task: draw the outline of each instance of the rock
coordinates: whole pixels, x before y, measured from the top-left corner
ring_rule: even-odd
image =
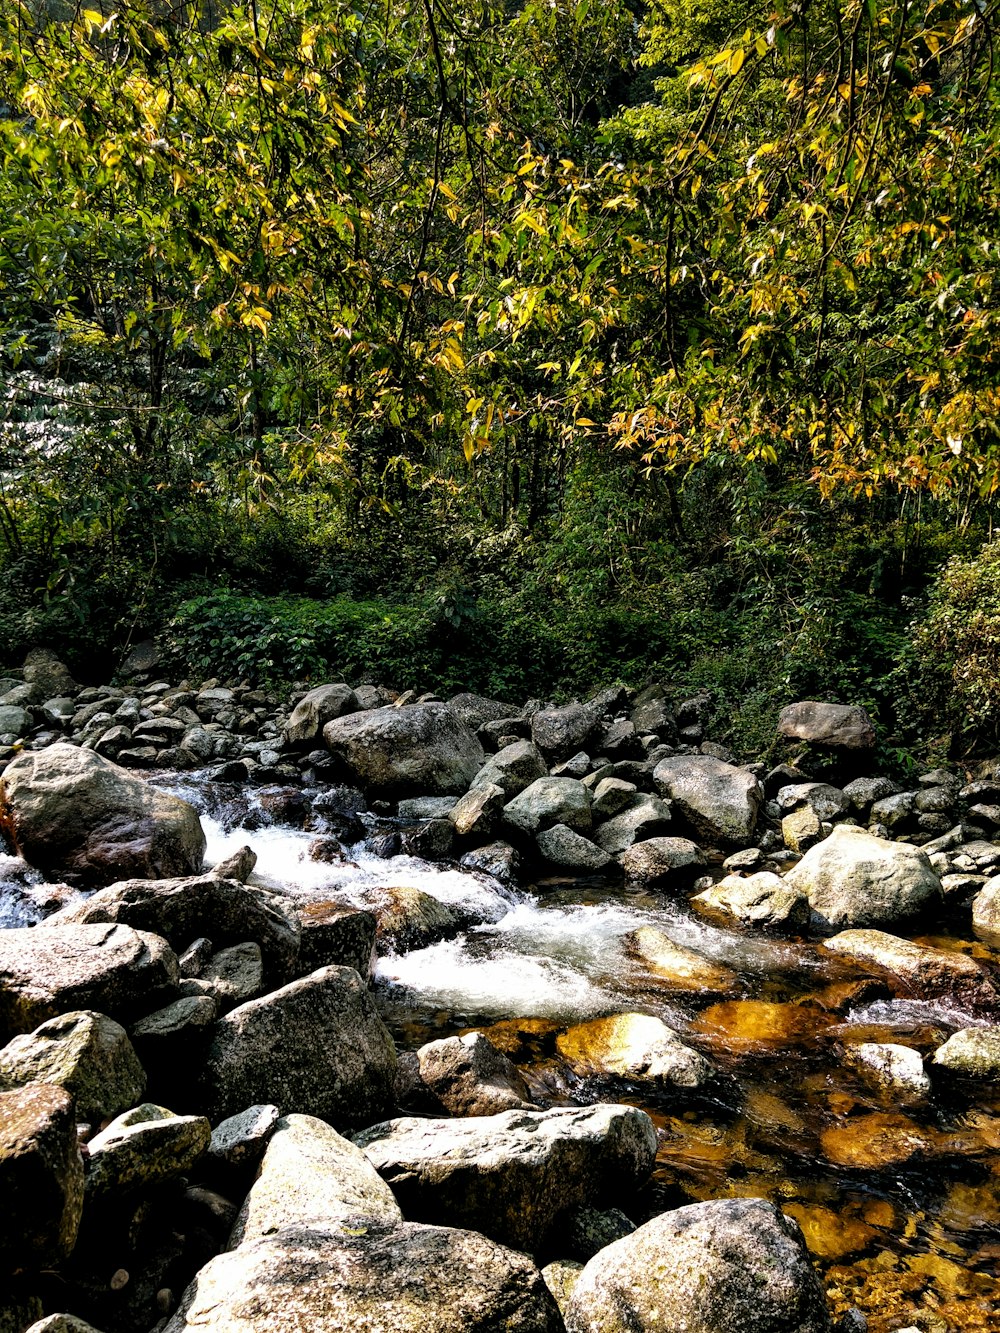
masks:
[[[76,1115],[80,1121],[98,1123],[140,1102],[146,1083],[145,1073],[124,1029],[104,1014],[89,1010],[63,1013],[45,1022],[32,1033],[15,1037],[0,1052],[0,1087],[6,1090],[36,1082],[62,1087],[73,1097]]]
[[[683,1043],[677,1033],[657,1018],[639,1013],[625,1013],[597,1019],[573,1026],[556,1038],[557,1051],[577,1075],[602,1076],[613,1075],[635,1081],[653,1082],[675,1088],[698,1089],[713,1078],[713,1069],[702,1056]]]
[[[621,854],[636,843],[646,841],[663,833],[669,824],[671,817],[670,807],[660,798],[646,794],[638,794],[624,811],[600,824],[594,836],[595,840],[601,848],[611,855]]]
[[[381,951],[401,952],[411,949],[424,947],[454,935],[462,928],[466,920],[459,911],[420,889],[410,886],[380,886],[368,891],[366,895],[369,906],[376,919],[376,941]]]
[[[20,855],[51,877],[94,888],[132,875],[153,878],[196,873],[201,868],[206,842],[197,813],[187,802],[151,787],[92,751],[59,742],[41,751],[25,752],[9,763],[0,779],[0,826],[10,835]]]
[[[598,781],[593,789],[592,814],[595,819],[609,819],[621,813],[632,805],[637,789],[635,784],[611,776]]]
[[[211,872],[212,879],[227,880],[245,884],[257,863],[257,855],[249,846],[245,845],[216,865]]]
[[[220,1012],[224,1012],[259,995],[263,988],[263,971],[260,946],[250,940],[217,952],[211,957],[201,975],[201,980],[211,988],[212,993],[218,1002]]]
[[[492,876],[504,885],[517,886],[520,869],[520,855],[508,842],[496,841],[482,847],[474,849],[462,856],[459,863],[464,868]]]
[[[850,958],[862,965],[873,965],[895,977],[906,993],[921,999],[949,998],[987,1011],[1000,1002],[1000,987],[992,971],[974,959],[960,953],[920,945],[877,930],[846,930],[825,941],[821,947],[837,955]]]
[[[339,1126],[370,1122],[391,1105],[396,1061],[395,1047],[361,978],[351,969],[331,966],[321,969],[270,994],[242,1005],[216,1023],[200,1083],[201,1096],[212,1121],[233,1115],[254,1102],[273,1102],[287,1114],[297,1112],[317,1116]]]
[[[280,1119],[280,1112],[276,1106],[269,1104],[258,1104],[222,1121],[213,1128],[205,1160],[215,1171],[231,1175],[244,1175],[255,1172]]]
[[[976,935],[992,945],[1000,945],[1000,875],[995,875],[988,879],[972,901],[972,924]]]
[[[365,1130],[355,1138],[393,1190],[407,1218],[468,1226],[517,1249],[532,1251],[543,1245],[563,1210],[616,1197],[639,1186],[651,1171],[656,1149],[656,1135],[648,1115],[629,1106],[599,1105],[580,1108],[560,1108],[544,1112],[510,1111],[499,1115],[452,1120],[398,1118]]]
[[[214,1258],[201,1270],[162,1333],[288,1333],[293,1330],[349,1330],[353,1333],[432,1333],[563,1333],[559,1312],[533,1261],[472,1232],[405,1222],[389,1226],[337,1224],[289,1227]]]
[[[851,807],[851,799],[840,789],[821,782],[800,782],[787,785],[780,788],[775,799],[780,809],[784,811],[794,810],[803,805],[808,806],[815,814],[818,820],[829,822],[837,820],[847,815]]]
[[[273,891],[219,878],[212,874],[195,878],[157,880],[127,880],[109,886],[50,917],[43,923],[46,929],[77,924],[117,922],[160,935],[179,950],[206,932],[217,946],[244,943],[248,938],[259,944],[268,981],[279,982],[295,974],[299,949],[299,925],[295,910],[287,899]]]
[[[885,1093],[900,1106],[924,1102],[931,1094],[931,1086],[919,1052],[909,1047],[893,1043],[863,1042],[846,1046],[844,1056],[846,1064],[857,1071],[866,1082]]]
[[[65,1258],[75,1245],[83,1207],[83,1166],[77,1139],[73,1099],[64,1089],[42,1084],[35,1084],[0,1095],[0,1214],[0,1273],[46,1267]]]
[[[490,757],[475,777],[472,784],[473,788],[498,786],[512,799],[538,779],[548,777],[548,769],[541,751],[531,742],[525,740],[510,743]]]
[[[25,1333],[99,1333],[90,1324],[72,1314],[58,1313],[46,1317],[38,1321],[25,1330]]]
[[[351,1219],[391,1225],[404,1220],[392,1192],[372,1166],[362,1150],[323,1121],[310,1116],[293,1114],[278,1120],[266,1148],[257,1178],[240,1210],[229,1240],[229,1249],[290,1226],[335,1223]]]
[[[833,748],[855,751],[869,751],[875,745],[875,727],[868,714],[860,707],[813,701],[802,701],[785,707],[779,715],[778,728],[779,735]]]
[[[30,715],[24,708],[9,704],[1,704],[0,709],[0,735],[11,735],[15,737],[25,736],[31,727]]]
[[[377,795],[388,798],[415,795],[460,794],[466,791],[483,765],[485,756],[477,737],[446,705],[428,702],[403,708],[383,707],[332,720],[322,729],[326,746],[347,768],[355,780]]]
[[[209,1032],[218,1015],[219,1005],[214,995],[198,993],[184,995],[176,1001],[148,1015],[133,1025],[131,1032],[133,1042],[155,1085],[156,1094],[171,1098],[182,1089],[186,1093],[193,1071],[207,1044]],[[181,984],[192,987],[203,983],[191,981]]]
[[[979,1028],[967,1028],[956,1031],[933,1053],[932,1062],[936,1067],[969,1079],[992,1083],[1000,1083],[1000,1026]]]
[[[38,648],[30,651],[25,658],[23,674],[26,683],[37,686],[43,698],[73,694],[78,687],[68,669],[50,649]]]
[[[554,762],[561,762],[583,748],[600,721],[600,711],[576,702],[561,707],[541,709],[532,717],[532,739],[537,747]]]
[[[764,854],[759,847],[751,847],[734,853],[724,859],[722,864],[725,871],[730,874],[735,873],[752,872],[762,867],[764,859]]]
[[[557,1259],[544,1266],[541,1271],[544,1280],[559,1307],[561,1313],[565,1312],[570,1297],[584,1265],[580,1262],[571,1260]]]
[[[504,810],[504,818],[509,825],[525,833],[534,834],[561,823],[576,832],[587,833],[591,829],[590,793],[580,780],[567,777],[542,777],[533,782],[509,802]]]
[[[498,829],[507,797],[503,788],[493,783],[484,783],[473,787],[458,800],[448,816],[457,836],[473,838],[487,842]]]
[[[426,860],[443,860],[451,855],[456,830],[449,819],[434,819],[426,822],[418,826],[402,830],[400,837],[401,849],[403,853]]]
[[[565,1227],[559,1242],[561,1252],[573,1259],[587,1262],[602,1249],[636,1230],[635,1224],[624,1213],[617,1209],[602,1210],[591,1207],[583,1207],[572,1210],[564,1219]]]
[[[627,879],[653,887],[690,879],[697,870],[707,864],[704,854],[696,844],[685,838],[673,837],[657,837],[636,842],[626,849],[621,858],[621,863]]]
[[[882,825],[891,832],[898,833],[914,825],[916,793],[909,790],[880,799],[873,804],[869,813],[869,821],[871,825]]]
[[[355,969],[365,981],[370,980],[374,956],[377,921],[372,912],[357,909],[335,901],[300,903],[297,908],[300,926],[299,968],[304,974],[329,965],[345,966]]]
[[[285,745],[292,748],[311,749],[320,741],[325,725],[337,718],[357,712],[359,705],[354,691],[342,683],[321,685],[311,690],[296,704],[283,731],[283,740]]]
[[[448,707],[459,716],[463,723],[473,731],[487,723],[494,723],[516,717],[519,711],[515,706],[504,702],[470,693],[461,693],[448,700]]]
[[[159,1000],[171,998],[180,977],[176,957],[160,937],[121,925],[66,925],[0,930],[0,1037],[33,1031],[42,1023],[61,1014],[80,1009],[94,1010],[125,1022]]]
[[[727,845],[743,846],[751,841],[763,795],[761,786],[753,774],[711,757],[699,755],[681,755],[662,759],[654,769],[653,778],[658,789],[673,802],[677,810],[700,837]]]
[[[442,797],[417,797],[404,799],[398,802],[398,814],[401,819],[417,821],[447,819],[456,805],[456,799],[453,795]]]
[[[691,993],[714,997],[730,994],[739,987],[739,976],[733,970],[675,942],[661,930],[653,926],[643,926],[627,934],[623,940],[627,952],[642,964],[644,972],[654,977],[666,989],[680,993]]]
[[[906,920],[942,901],[941,884],[926,855],[911,844],[886,842],[859,828],[839,824],[825,840],[809,850],[785,881],[807,897],[815,917],[826,926],[873,926]]]
[[[654,734],[671,744],[676,739],[677,727],[673,707],[666,697],[650,698],[640,703],[637,701],[631,715],[631,720],[637,734]]]
[[[769,1202],[752,1197],[701,1202],[662,1214],[602,1251],[584,1267],[565,1311],[567,1333],[727,1333],[832,1333],[821,1282],[814,1272],[799,1227]]]
[[[479,1031],[431,1042],[416,1052],[421,1089],[432,1101],[435,1111],[460,1116],[489,1116],[513,1109],[532,1109],[530,1093],[516,1066]]]
[[[957,1135],[926,1126],[895,1111],[880,1111],[852,1116],[847,1120],[832,1124],[820,1132],[820,1143],[823,1154],[828,1161],[851,1170],[883,1171],[910,1163],[924,1169],[930,1161],[951,1156],[962,1151]]]
[[[692,904],[700,909],[721,914],[747,924],[769,929],[797,929],[807,924],[810,915],[808,901],[803,892],[790,882],[788,877],[783,878],[770,871],[760,871],[747,877],[729,875],[691,900]]]
[[[803,805],[783,817],[781,821],[781,832],[785,847],[796,853],[803,853],[823,839],[823,825],[815,810],[809,805]]]
[[[205,1117],[176,1115],[165,1108],[146,1102],[122,1115],[89,1141],[86,1168],[86,1191],[88,1199],[122,1195],[176,1178],[187,1172],[206,1153],[211,1137],[211,1126]]]
[[[849,800],[853,809],[864,818],[876,802],[899,792],[899,788],[891,779],[884,777],[860,777],[848,783],[843,789],[844,794]]]
[[[594,842],[560,823],[538,833],[536,841],[539,850],[544,858],[553,865],[587,874],[598,873],[615,865],[614,858]]]

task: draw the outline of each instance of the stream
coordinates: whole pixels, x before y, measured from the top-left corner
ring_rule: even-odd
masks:
[[[413,885],[459,911],[471,924],[454,938],[379,959],[373,981],[377,1003],[401,1050],[477,1026],[516,1062],[537,1099],[550,1105],[620,1100],[648,1111],[661,1135],[657,1167],[636,1221],[681,1204],[722,1196],[763,1196],[797,1219],[823,1276],[834,1315],[856,1305],[868,1318],[870,1333],[918,1329],[923,1333],[1000,1329],[1000,1088],[943,1092],[905,1107],[873,1089],[844,1059],[845,1049],[860,1042],[897,1042],[929,1055],[952,1031],[983,1021],[959,1008],[893,995],[888,986],[803,939],[776,938],[710,923],[688,908],[686,898],[561,877],[510,888],[481,873],[407,856],[378,857],[359,841],[339,864],[310,859],[314,833],[259,791],[243,790],[227,807],[225,792],[194,773],[153,775],[152,781],[192,802],[202,815],[209,867],[247,843],[259,857],[250,882],[276,889],[300,902],[336,899],[361,907],[378,886]],[[577,1077],[556,1053],[556,1035],[584,1019],[635,1011],[660,1018],[715,1065],[720,1078],[698,1094],[641,1081]],[[648,924],[738,975],[726,997],[671,992],[627,953],[623,937]],[[1000,963],[1000,957],[961,931],[926,941]],[[15,860],[0,864],[0,927],[22,923],[2,889]],[[39,876],[31,884],[31,901],[45,900]]]

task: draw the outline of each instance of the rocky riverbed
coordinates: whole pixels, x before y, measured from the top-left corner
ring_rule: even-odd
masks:
[[[170,683],[147,673],[121,686],[80,689],[51,655],[38,653],[0,682],[0,1045],[0,1331],[357,1329],[701,1330],[705,1333],[1000,1329],[1000,957],[1000,769],[924,772],[905,788],[873,771],[874,728],[860,709],[800,701],[776,719],[779,749],[768,763],[743,764],[703,735],[704,700],[620,689],[562,707],[459,697],[446,701],[336,683],[280,697],[236,682]]]

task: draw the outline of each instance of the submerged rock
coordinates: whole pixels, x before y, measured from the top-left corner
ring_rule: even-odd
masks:
[[[695,1089],[710,1081],[714,1071],[705,1058],[684,1044],[676,1032],[654,1016],[636,1013],[627,1013],[593,1020],[571,1027],[557,1038],[557,1051],[578,1075],[614,1075],[631,1080],[654,1082],[680,1088]]]
[[[931,1084],[923,1066],[923,1061],[918,1051],[895,1043],[864,1042],[846,1046],[844,1058],[847,1065],[857,1071],[863,1080],[902,1105],[924,1102],[931,1093]]]
[[[675,942],[663,931],[653,926],[643,926],[625,936],[623,942],[628,953],[639,961],[647,972],[664,988],[682,993],[716,996],[729,994],[739,986],[739,975],[731,969]]]

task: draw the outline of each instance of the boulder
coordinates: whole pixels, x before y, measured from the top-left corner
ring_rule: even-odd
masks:
[[[923,1061],[918,1051],[896,1043],[863,1042],[846,1046],[844,1054],[845,1063],[859,1074],[863,1081],[886,1095],[894,1104],[907,1105],[924,1101],[930,1096],[931,1084],[923,1066]]]
[[[50,876],[87,887],[98,887],[129,876],[156,878],[197,873],[205,856],[205,837],[196,811],[186,801],[155,789],[93,751],[60,742],[42,750],[23,753],[8,764],[0,781],[0,828],[6,830],[23,858]]]
[[[658,797],[646,794],[638,794],[626,809],[599,825],[594,835],[594,839],[600,847],[610,855],[620,855],[633,845],[664,833],[671,820],[670,806]]]
[[[251,940],[218,951],[209,959],[199,977],[200,981],[209,988],[212,995],[217,1001],[220,1012],[224,1012],[259,995],[263,989],[263,971],[260,947]]]
[[[419,795],[461,794],[466,791],[483,765],[485,755],[475,734],[445,704],[427,703],[398,708],[389,706],[334,719],[322,729],[326,748],[344,764],[353,779],[373,793],[386,798]]]
[[[599,820],[610,819],[621,813],[633,804],[633,799],[637,793],[637,785],[614,777],[605,777],[596,782],[593,790],[592,811],[593,817]]]
[[[562,707],[541,709],[532,717],[532,739],[537,747],[545,753],[552,762],[561,762],[583,748],[600,721],[600,712],[595,708],[575,702]]]
[[[26,735],[31,725],[30,716],[26,709],[13,704],[0,704],[0,735],[11,735],[18,737]]]
[[[26,683],[37,687],[42,698],[70,695],[76,692],[77,686],[69,670],[51,650],[43,648],[37,648],[30,651],[26,656],[23,669],[23,676]]]
[[[479,1031],[443,1039],[426,1044],[417,1051],[420,1090],[437,1111],[459,1116],[489,1116],[513,1109],[532,1109],[529,1090],[516,1066]]]
[[[548,776],[548,769],[541,751],[531,742],[525,740],[510,743],[489,758],[473,780],[472,788],[499,787],[509,798],[513,798],[537,779]]]
[[[778,725],[779,735],[808,742],[813,744],[852,751],[869,751],[875,745],[875,727],[868,714],[861,707],[814,701],[801,701],[784,707],[779,716]]]
[[[521,860],[515,848],[505,841],[498,840],[480,848],[476,848],[464,854],[459,861],[463,868],[491,876],[504,885],[516,886],[518,882]]]
[[[810,915],[808,900],[798,887],[771,871],[760,871],[748,876],[728,875],[712,887],[695,896],[691,901],[698,909],[728,917],[745,924],[768,929],[796,929],[806,925]]]
[[[759,780],[751,773],[710,756],[700,755],[669,756],[659,762],[653,772],[653,778],[658,790],[672,801],[677,810],[700,837],[725,845],[744,846],[752,840],[763,795]]]
[[[705,855],[695,843],[686,838],[672,837],[656,837],[636,842],[626,849],[621,858],[621,864],[628,880],[654,887],[659,887],[669,883],[682,883],[707,864]]]
[[[558,1036],[556,1044],[558,1053],[578,1076],[616,1076],[638,1082],[650,1082],[673,1088],[697,1089],[713,1079],[713,1068],[701,1055],[683,1043],[677,1033],[657,1018],[639,1013],[624,1013],[575,1025]]]
[[[536,843],[541,854],[551,865],[585,874],[599,873],[615,865],[614,857],[594,842],[569,828],[564,824],[557,824],[538,833]]]
[[[39,1026],[34,1032],[14,1037],[0,1052],[0,1089],[10,1089],[36,1082],[62,1087],[73,1096],[77,1118],[81,1121],[98,1123],[135,1105],[141,1100],[146,1084],[146,1076],[125,1030],[106,1015],[91,1011],[65,1012]]]
[[[299,904],[297,908],[300,927],[299,968],[304,974],[329,965],[352,967],[366,980],[370,979],[374,954],[377,921],[373,913],[347,906],[341,902],[329,900]]]
[[[64,1259],[75,1245],[83,1208],[83,1165],[77,1139],[73,1099],[64,1089],[42,1084],[32,1084],[24,1088],[0,1094],[0,1241],[0,1275],[24,1268],[39,1269]]]
[[[288,1333],[292,1330],[348,1330],[352,1333],[524,1333],[563,1333],[558,1309],[532,1260],[473,1232],[406,1222],[392,1225],[340,1223],[288,1227],[213,1258],[198,1274],[162,1333]]]
[[[25,1330],[25,1333],[99,1333],[92,1325],[72,1314],[58,1313],[46,1317],[38,1321]]]
[[[173,998],[179,978],[178,960],[160,937],[117,924],[66,924],[58,926],[0,930],[0,1037],[30,1032],[47,1020],[71,1011],[91,1008],[126,1023],[158,1002]]]
[[[257,856],[250,846],[244,845],[217,864],[211,871],[211,876],[216,879],[235,881],[245,884],[253,871],[257,861]]]
[[[807,897],[814,916],[822,925],[858,927],[890,925],[910,918],[943,901],[941,883],[925,853],[910,844],[889,842],[853,826],[837,825],[826,839],[811,848],[787,876],[785,881]]]
[[[215,1174],[230,1177],[245,1177],[255,1172],[281,1117],[278,1108],[270,1104],[257,1104],[233,1116],[226,1118],[214,1127],[206,1154],[206,1164]]]
[[[1000,1083],[1000,1027],[993,1026],[981,1028],[967,1028],[956,1031],[933,1053],[932,1062],[935,1067],[963,1077],[993,1084]]]
[[[274,1103],[286,1114],[297,1112],[317,1116],[339,1126],[370,1122],[391,1105],[396,1062],[395,1046],[362,979],[352,969],[332,966],[321,969],[274,992],[239,1007],[216,1023],[200,1081],[200,1096],[213,1122],[260,1102]]]
[[[872,966],[894,977],[906,994],[921,999],[949,999],[991,1012],[1000,1001],[1000,984],[993,970],[965,954],[918,944],[881,931],[856,929],[844,931],[825,941],[821,947],[836,955],[849,958],[862,965]]]
[[[86,1191],[88,1199],[123,1195],[183,1176],[203,1155],[211,1142],[211,1126],[205,1117],[179,1116],[162,1107],[146,1102],[121,1115],[89,1141],[86,1168]]]
[[[713,998],[730,994],[739,988],[739,976],[733,970],[675,942],[661,930],[653,926],[643,926],[627,934],[623,940],[627,952],[641,964],[645,974],[655,979],[659,987],[682,994],[694,994]]]
[[[533,834],[561,823],[576,832],[588,833],[591,827],[590,792],[581,781],[570,777],[546,777],[535,780],[508,803],[504,810],[504,817],[508,824],[524,833]]]
[[[499,827],[504,806],[508,798],[503,788],[491,782],[474,786],[456,802],[448,816],[457,836],[485,843],[492,837]]]
[[[560,1236],[559,1250],[573,1260],[581,1261],[581,1266],[608,1245],[635,1231],[637,1226],[619,1209],[599,1209],[584,1206],[571,1211],[564,1219],[565,1227]]]
[[[995,875],[987,879],[972,901],[972,923],[976,935],[991,945],[1000,945],[1000,875]]]
[[[407,1218],[468,1226],[515,1248],[531,1251],[543,1245],[564,1209],[614,1198],[642,1184],[652,1168],[656,1150],[656,1135],[650,1117],[630,1106],[600,1105],[544,1111],[509,1111],[499,1115],[452,1120],[400,1118],[367,1129],[355,1138],[393,1190]]]
[[[216,946],[239,944],[251,939],[260,946],[267,980],[278,983],[295,974],[298,958],[300,929],[294,907],[285,897],[273,891],[207,875],[202,877],[159,880],[127,880],[109,886],[45,919],[45,929],[70,925],[115,922],[162,936],[178,951],[200,936],[208,935]]]
[[[288,1226],[333,1223],[353,1218],[391,1225],[404,1220],[393,1195],[360,1148],[317,1117],[292,1114],[277,1121],[266,1148],[258,1175],[239,1213],[229,1240],[229,1249],[264,1236]]]
[[[513,705],[501,701],[471,693],[461,693],[448,700],[448,706],[471,730],[476,731],[483,725],[517,717],[520,710]]]
[[[291,748],[314,749],[321,740],[323,729],[327,723],[335,719],[358,711],[358,701],[352,689],[343,683],[320,685],[307,693],[294,708],[283,731],[284,744]]]
[[[812,1268],[799,1226],[764,1199],[738,1198],[699,1202],[658,1216],[602,1250],[585,1266],[565,1309],[566,1333],[760,1333],[832,1333],[822,1285]]]
[[[423,890],[412,886],[396,885],[392,886],[379,886],[366,891],[366,900],[376,920],[376,940],[380,950],[396,952],[423,947],[455,935],[462,927],[466,920],[462,913]]]

